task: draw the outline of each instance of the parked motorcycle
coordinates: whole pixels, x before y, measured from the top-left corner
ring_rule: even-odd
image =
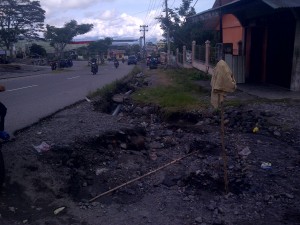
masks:
[[[73,62],[72,59],[67,59],[66,62],[66,67],[72,67],[73,66]]]
[[[119,62],[116,60],[114,61],[114,65],[117,69],[119,65]]]
[[[96,62],[91,62],[91,71],[93,75],[97,74],[98,70],[98,66]]]

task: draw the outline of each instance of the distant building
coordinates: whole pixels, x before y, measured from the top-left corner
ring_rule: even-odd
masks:
[[[161,40],[158,42],[157,41],[157,46],[158,50],[163,49],[166,47],[166,42]]]
[[[152,54],[156,54],[158,53],[158,49],[156,44],[155,46],[152,42],[150,42],[146,44],[146,48],[145,49],[147,53],[148,56]]]

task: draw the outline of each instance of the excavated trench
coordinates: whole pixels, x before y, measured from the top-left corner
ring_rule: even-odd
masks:
[[[221,155],[221,144],[215,134],[219,135],[220,118],[219,111],[208,114],[185,112],[177,112],[170,114],[166,117],[159,107],[148,105],[138,105],[127,99],[119,112],[123,114],[119,119],[132,120],[137,126],[133,129],[129,129],[116,132],[107,132],[101,136],[83,143],[77,142],[72,146],[52,149],[53,154],[44,156],[43,160],[56,166],[56,170],[68,168],[69,179],[65,182],[66,186],[61,188],[62,193],[79,202],[90,199],[106,191],[140,176],[170,161],[169,153],[175,149],[181,149],[178,154],[186,154],[194,151],[198,151],[196,155],[188,159],[190,164],[197,162],[197,170],[185,171],[180,164],[173,166],[180,168],[176,175],[169,171],[160,183],[151,182],[155,174],[135,183],[119,189],[112,194],[102,197],[102,201],[108,204],[114,201],[123,204],[128,204],[138,201],[144,194],[158,185],[184,187],[201,196],[201,192],[208,192],[219,195],[224,193],[224,179]],[[252,110],[246,110],[242,106],[226,108],[225,121],[227,132],[237,132],[249,135],[253,135],[252,130],[257,125],[260,130],[260,139],[274,137],[280,128],[269,122],[274,113],[259,113]],[[232,194],[239,195],[246,192],[257,192],[259,185],[253,184],[246,161],[237,156],[237,146],[228,142],[226,148],[229,159],[229,189]],[[114,112],[118,104],[112,100],[114,95],[132,90],[130,82],[119,86],[114,92],[110,92],[93,103],[96,110],[110,114]],[[156,119],[154,123],[159,127],[157,130],[149,128],[153,119],[153,113]],[[158,156],[154,161],[150,156],[153,148]],[[287,140],[286,135],[283,131],[281,136],[276,138]],[[155,142],[162,142],[162,147],[158,146],[152,147]],[[194,126],[201,120],[201,126]],[[257,136],[251,136],[255,143]],[[146,122],[146,126],[139,125]]]

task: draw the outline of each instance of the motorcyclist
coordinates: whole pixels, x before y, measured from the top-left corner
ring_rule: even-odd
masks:
[[[115,68],[116,66],[116,69],[119,65],[119,62],[116,58],[114,61]]]
[[[97,63],[97,59],[96,58],[92,58],[90,61],[90,64],[95,63]]]
[[[97,59],[96,58],[92,58],[90,61],[91,67],[91,71],[94,75],[98,72],[98,68]]]

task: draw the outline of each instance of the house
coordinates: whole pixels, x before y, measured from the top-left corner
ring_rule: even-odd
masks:
[[[220,42],[223,46],[224,60],[233,66],[235,59],[239,58],[241,63],[238,63],[239,79],[241,83],[265,83],[272,84],[284,87],[294,91],[300,91],[300,1],[291,0],[216,0],[212,9],[202,12],[186,19],[189,22],[197,22],[202,21],[208,29],[215,29],[220,31]]]

